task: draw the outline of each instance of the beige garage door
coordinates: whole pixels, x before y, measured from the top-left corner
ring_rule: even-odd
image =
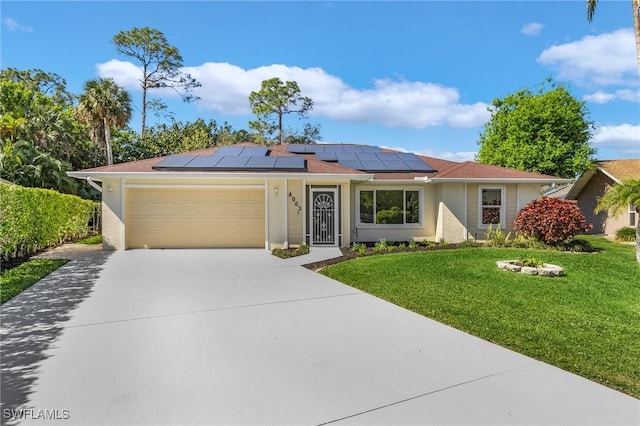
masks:
[[[264,203],[264,189],[185,189],[181,188],[167,189],[130,188],[127,193],[126,228],[126,248],[202,248],[225,247],[264,247],[265,242]]]

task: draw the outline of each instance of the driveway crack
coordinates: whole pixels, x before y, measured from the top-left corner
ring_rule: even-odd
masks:
[[[480,377],[455,384],[411,397],[376,407],[360,412],[318,424],[317,426],[327,425],[376,411],[424,397],[468,384],[480,381],[516,370],[534,365],[538,363],[536,360],[528,363]]]
[[[118,323],[151,319],[168,317],[181,316],[210,312],[231,310],[273,305],[308,301],[334,298],[348,296],[359,295],[363,295],[363,292],[353,292],[344,294],[310,297],[308,298],[292,299],[243,305],[224,307],[206,309],[183,312],[179,312],[164,314],[130,318],[105,321],[82,324],[74,325],[70,325],[64,328],[76,328],[107,324]]]

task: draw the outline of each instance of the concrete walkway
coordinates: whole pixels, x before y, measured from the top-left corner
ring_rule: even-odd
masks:
[[[430,320],[298,266],[304,258],[283,261],[262,250],[137,250],[80,256],[2,307],[2,409],[27,408],[58,411],[58,421],[2,419],[6,424],[118,424],[122,425],[165,424],[292,424],[415,424],[640,425],[640,401],[628,396]],[[326,254],[312,253],[316,262],[321,256],[334,257],[336,251],[326,250]]]

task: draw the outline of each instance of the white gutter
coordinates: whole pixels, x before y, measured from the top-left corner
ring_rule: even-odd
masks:
[[[548,184],[556,183],[560,184],[571,183],[573,179],[557,178],[558,179],[551,178],[547,179],[537,178],[431,178],[429,182],[438,183],[497,183],[495,184],[522,183]]]
[[[87,183],[92,187],[101,193],[102,193],[102,187],[96,184],[93,180],[92,176],[87,176],[86,179]]]
[[[117,179],[128,178],[148,178],[152,179],[165,178],[171,179],[182,178],[186,179],[191,178],[199,178],[252,179],[261,179],[278,178],[291,179],[295,178],[300,179],[321,179],[326,178],[365,181],[373,179],[374,174],[346,174],[312,173],[305,172],[293,173],[268,173],[264,172],[244,173],[240,174],[231,172],[227,173],[197,172],[172,172],[168,171],[160,172],[110,172],[98,174],[98,172],[92,171],[87,172],[79,171],[67,172],[67,176],[83,179],[90,177],[95,180],[100,181],[105,178],[113,178]]]

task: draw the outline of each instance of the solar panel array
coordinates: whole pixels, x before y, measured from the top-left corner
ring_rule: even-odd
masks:
[[[287,151],[291,153],[300,154],[336,153],[341,152],[380,152],[380,148],[376,146],[360,145],[341,145],[343,144],[335,145],[311,144],[292,144],[287,146]]]
[[[394,153],[382,152],[380,148],[375,146],[361,145],[327,145],[319,144],[299,145],[296,144],[287,146],[287,151],[292,153],[303,154],[314,154],[319,161],[336,162],[342,166],[360,171],[371,172],[436,172],[433,168],[413,153]]]
[[[342,166],[357,170],[368,172],[436,172],[433,168],[414,154],[410,153],[367,152],[358,152],[352,153],[344,152],[342,153],[330,153],[335,155],[335,160],[329,159],[328,152],[319,156],[326,161],[335,161]]]
[[[267,156],[269,150],[265,147],[250,147],[226,146],[219,149],[211,155],[187,155],[179,154],[169,156],[155,165],[152,169],[161,170],[210,171],[306,171],[306,160],[302,157],[287,157]]]

